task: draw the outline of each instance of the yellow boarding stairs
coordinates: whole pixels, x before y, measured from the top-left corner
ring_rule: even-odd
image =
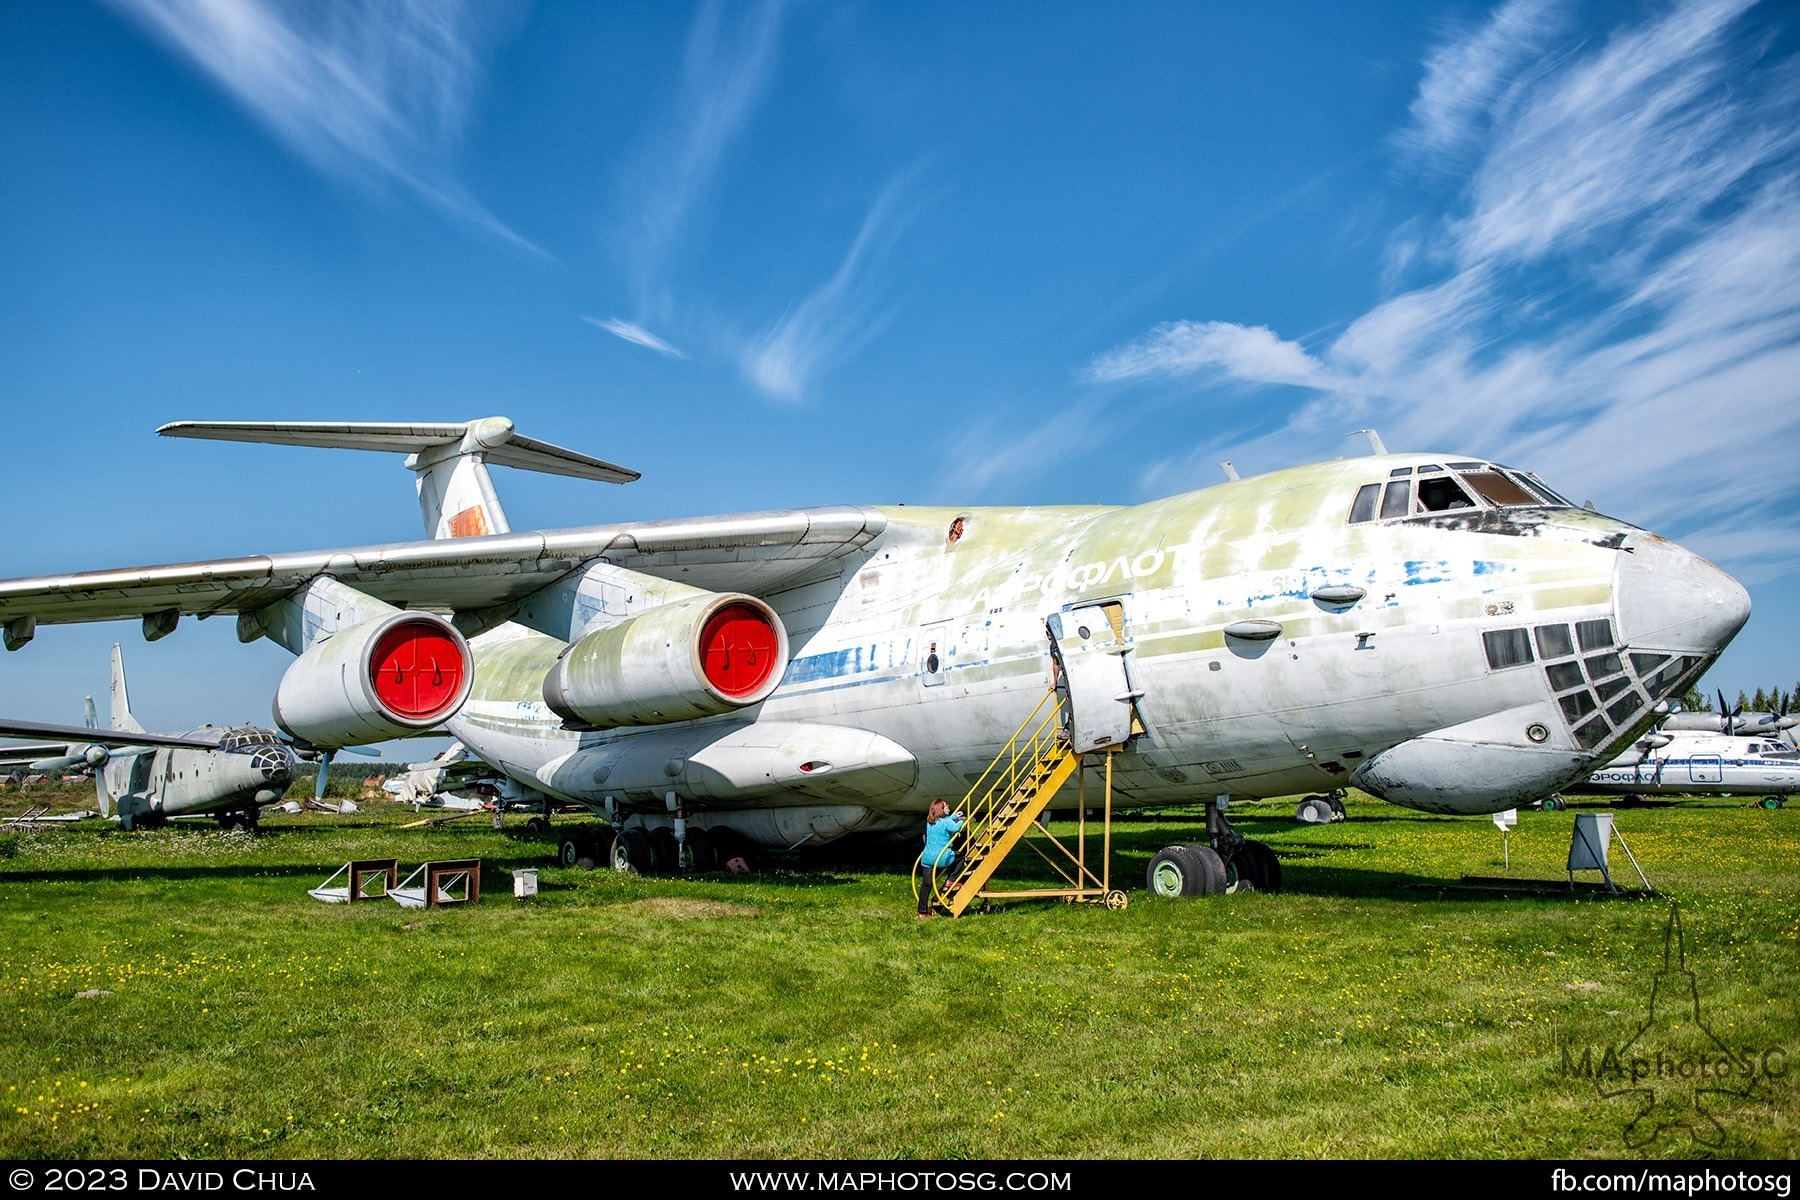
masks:
[[[1072,752],[1066,731],[1067,695],[1052,687],[965,797],[958,811],[966,815],[956,867],[936,874],[932,909],[960,917],[978,899],[1058,898],[1068,901],[1101,902],[1113,910],[1126,907],[1126,894],[1109,886],[1112,754],[1117,745],[1101,752],[1105,760],[1105,797],[1100,871],[1097,875],[1086,863],[1087,835],[1084,777],[1081,781],[1082,792],[1075,850],[1036,825],[1037,838],[1024,840],[1068,778],[1080,772],[1083,756]],[[1040,855],[1067,886],[998,892],[988,887],[991,877],[1011,851],[1023,842]],[[933,876],[914,864],[914,891],[931,884]],[[1046,852],[1042,843],[1059,852],[1059,857]]]

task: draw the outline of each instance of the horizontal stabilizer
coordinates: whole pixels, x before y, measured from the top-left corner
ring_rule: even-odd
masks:
[[[638,480],[640,472],[516,433],[509,418],[492,417],[464,422],[387,423],[375,422],[175,422],[159,427],[158,433],[165,436],[296,446],[386,451],[413,454],[436,462],[440,456],[431,452],[483,454],[488,463],[538,472],[623,484]]]

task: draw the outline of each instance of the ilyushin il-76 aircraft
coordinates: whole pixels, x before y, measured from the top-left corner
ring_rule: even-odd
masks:
[[[508,776],[553,798],[607,814],[614,865],[639,867],[669,834],[787,847],[863,831],[914,832],[933,797],[960,798],[1054,685],[1066,689],[1075,751],[1109,750],[1114,794],[1133,805],[1206,804],[1211,854],[1243,847],[1222,811],[1232,801],[1354,786],[1400,806],[1449,815],[1500,812],[1570,785],[1631,746],[1658,717],[1653,706],[1693,684],[1749,617],[1748,593],[1724,572],[1665,538],[1570,503],[1533,474],[1462,454],[1384,453],[1285,469],[1133,506],[971,508],[839,506],[524,532],[511,530],[488,475],[493,464],[618,483],[636,472],[517,434],[507,418],[450,423],[175,423],[164,435],[407,453],[430,540],[0,581],[0,618],[11,650],[49,623],[142,617],[146,637],[167,635],[183,615],[235,614],[241,640],[269,637],[298,656],[277,687],[275,721],[301,744],[328,749],[442,728]]]

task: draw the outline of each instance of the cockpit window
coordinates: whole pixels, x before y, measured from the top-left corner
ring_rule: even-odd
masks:
[[[1525,505],[1539,505],[1543,502],[1536,496],[1521,487],[1511,479],[1497,472],[1483,470],[1470,472],[1463,476],[1464,480],[1481,497],[1498,506]]]
[[[1537,507],[1571,507],[1568,501],[1544,485],[1535,475],[1482,462],[1462,461],[1391,469],[1386,484],[1361,484],[1353,501],[1349,521],[1355,523],[1482,508]],[[1380,494],[1379,514],[1374,511],[1376,493]]]
[[[1419,506],[1422,511],[1432,512],[1474,508],[1475,504],[1466,491],[1452,477],[1441,476],[1419,481]]]

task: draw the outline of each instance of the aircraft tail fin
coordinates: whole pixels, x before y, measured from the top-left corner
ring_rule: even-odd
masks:
[[[463,422],[417,423],[335,422],[174,422],[157,430],[166,436],[288,445],[401,452],[409,455],[406,465],[417,474],[418,495],[427,533],[437,539],[511,532],[487,471],[488,464],[622,484],[638,479],[637,471],[517,434],[510,419],[498,416]]]
[[[144,732],[143,728],[131,714],[120,644],[114,643],[111,652],[111,728],[116,731],[139,733]]]

